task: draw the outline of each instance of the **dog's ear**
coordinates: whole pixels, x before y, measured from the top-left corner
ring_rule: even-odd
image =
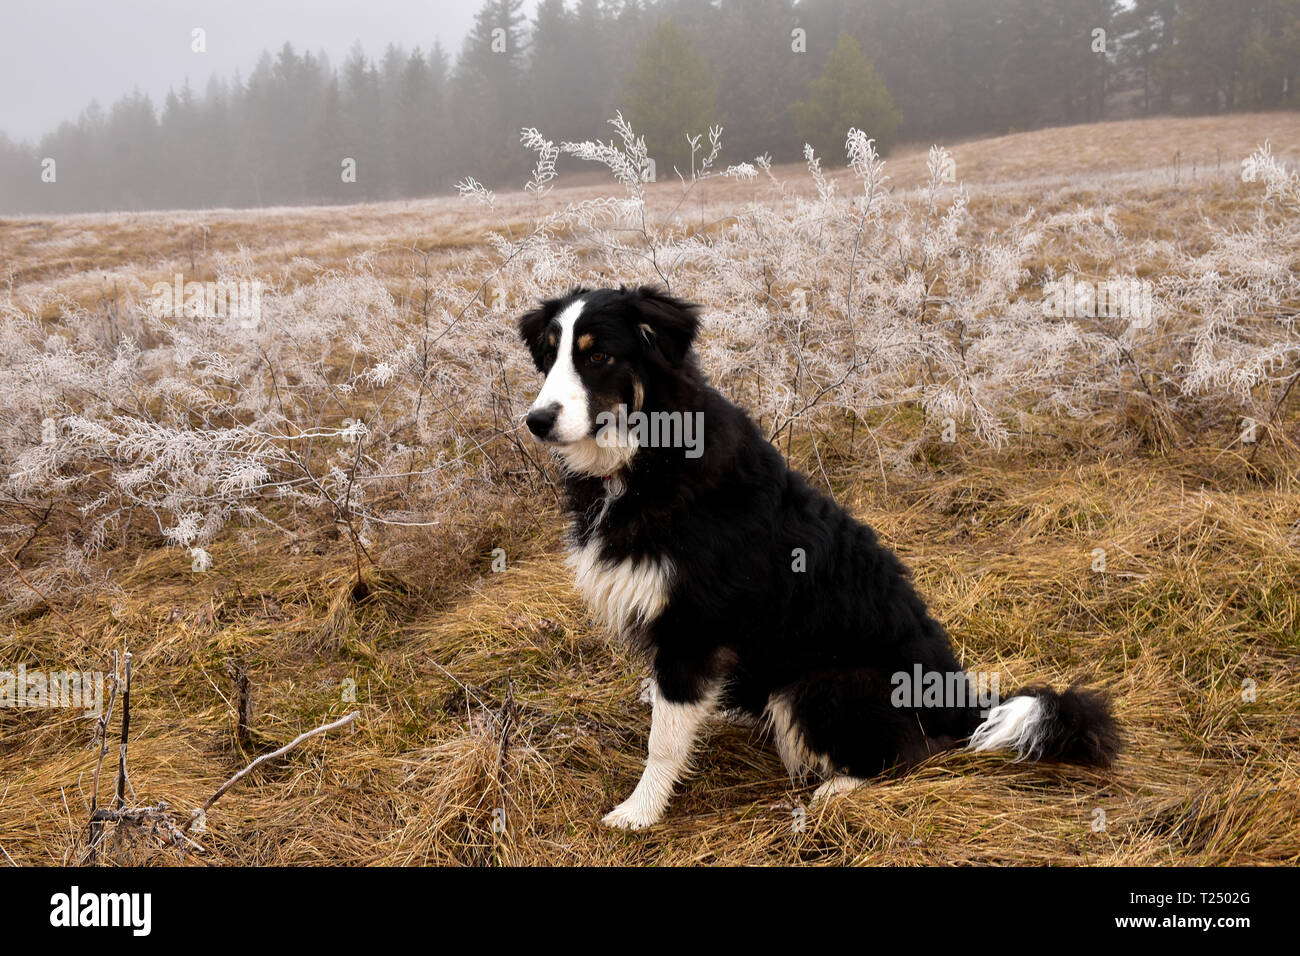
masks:
[[[575,296],[589,291],[582,287],[576,287],[563,296],[542,301],[539,308],[527,312],[518,319],[518,328],[522,339],[531,352],[535,365],[541,371],[543,367],[543,357],[545,350],[545,330],[563,306]]]
[[[518,319],[518,326],[521,338],[530,350],[535,366],[541,371],[545,331],[556,312],[557,300],[548,300],[538,308],[525,313]]]
[[[644,285],[631,291],[634,316],[639,331],[650,350],[660,356],[670,367],[678,367],[683,363],[699,329],[699,306],[653,286]]]

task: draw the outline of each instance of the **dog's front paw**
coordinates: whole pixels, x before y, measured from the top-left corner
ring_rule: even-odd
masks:
[[[823,803],[837,796],[852,792],[865,786],[867,781],[863,779],[842,775],[838,775],[820,785],[813,794],[810,802],[817,804]]]
[[[602,824],[611,828],[630,830],[640,830],[653,825],[659,821],[662,813],[657,813],[630,798],[619,805],[612,811],[602,818]]]

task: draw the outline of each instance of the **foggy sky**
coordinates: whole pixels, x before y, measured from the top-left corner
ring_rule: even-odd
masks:
[[[138,86],[160,108],[169,86],[179,88],[187,77],[196,94],[202,94],[210,74],[229,78],[237,68],[246,79],[264,49],[274,52],[287,40],[299,52],[324,50],[333,65],[341,64],[354,40],[360,40],[368,56],[378,58],[389,41],[426,50],[438,39],[453,58],[473,22],[478,0],[150,0],[0,0],[0,129],[12,139],[33,142],[65,120],[74,120],[93,97],[103,108]],[[191,29],[202,26],[207,32],[207,53],[191,53]],[[536,4],[525,5],[530,18]]]

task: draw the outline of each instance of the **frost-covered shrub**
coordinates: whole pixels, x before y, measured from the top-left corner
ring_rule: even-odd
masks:
[[[92,558],[110,542],[141,533],[171,546],[198,572],[222,564],[217,539],[232,520],[293,538],[329,524],[345,533],[360,566],[391,530],[476,520],[474,509],[505,493],[544,496],[553,472],[519,427],[537,377],[515,337],[514,315],[571,285],[656,282],[704,305],[703,365],[717,384],[749,408],[774,441],[812,440],[833,420],[874,423],[900,411],[919,409],[931,438],[943,429],[995,447],[1011,438],[1029,415],[1121,424],[1124,401],[1136,396],[1194,424],[1198,409],[1225,406],[1267,424],[1295,377],[1299,180],[1263,146],[1245,161],[1241,186],[1257,209],[1248,227],[1211,229],[1203,249],[1124,236],[1113,197],[1044,216],[1030,205],[995,224],[980,222],[949,152],[932,148],[923,189],[897,193],[868,133],[850,129],[845,142],[846,175],[833,177],[807,148],[805,181],[782,181],[765,155],[718,170],[722,130],[691,138],[691,174],[651,190],[645,142],[619,115],[610,141],[554,143],[532,128],[520,140],[538,159],[522,196],[501,196],[471,177],[458,185],[489,223],[482,242],[446,269],[431,268],[428,250],[407,249],[405,270],[378,267],[376,252],[328,268],[300,257],[277,276],[259,275],[242,250],[218,258],[218,280],[261,282],[260,315],[252,322],[205,314],[154,315],[142,283],[128,288],[108,318],[55,295],[0,298],[0,393],[7,424],[0,432],[0,520],[5,536],[44,562],[28,578],[44,591],[98,586]],[[1134,316],[1095,308],[1051,309],[1049,288],[1109,281],[1072,264],[1113,261],[1121,249],[1127,275],[1142,276],[1148,309]],[[617,191],[573,200],[556,191],[556,160],[563,154],[608,168]],[[902,462],[905,448],[883,448],[849,442],[848,453]],[[31,586],[11,578],[3,600],[18,606],[35,601]]]

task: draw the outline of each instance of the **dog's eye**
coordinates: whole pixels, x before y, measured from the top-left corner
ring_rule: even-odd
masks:
[[[608,362],[611,357],[605,353],[599,352],[594,352],[589,354],[589,360],[594,364],[602,364]]]

